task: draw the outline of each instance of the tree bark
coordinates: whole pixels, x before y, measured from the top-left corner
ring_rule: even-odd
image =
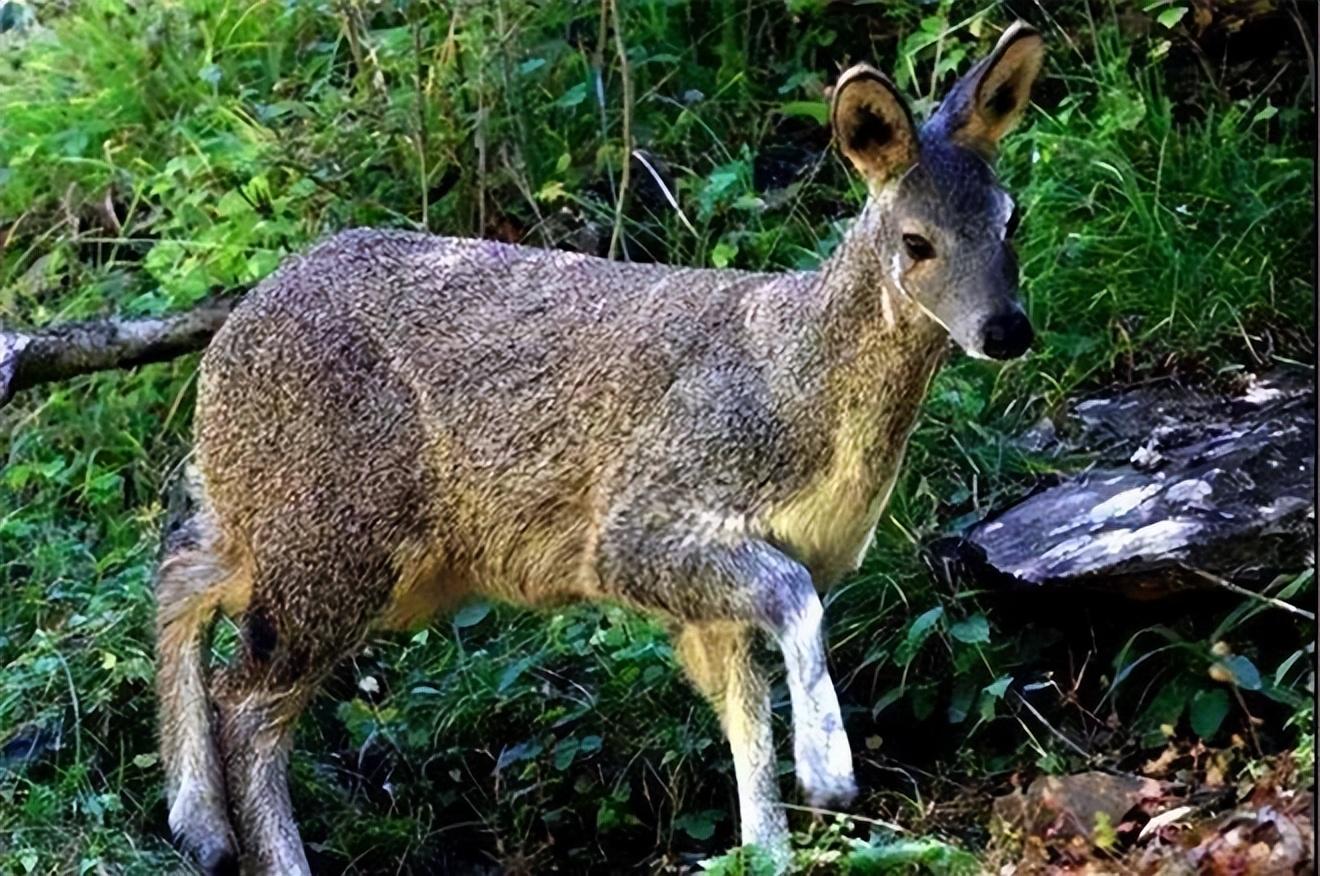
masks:
[[[206,302],[194,309],[156,318],[129,319],[119,318],[65,324],[33,332],[0,331],[0,407],[6,405],[17,392],[42,384],[92,372],[170,360],[184,354],[203,349],[240,299],[236,296]]]

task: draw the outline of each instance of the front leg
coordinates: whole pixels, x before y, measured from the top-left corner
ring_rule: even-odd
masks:
[[[811,806],[820,808],[848,804],[856,794],[851,751],[842,720],[836,691],[827,668],[822,626],[823,607],[814,588],[809,597],[786,622],[777,637],[785,659],[787,681],[793,713],[795,762],[799,781]]]
[[[602,536],[599,566],[602,582],[609,595],[689,624],[740,623],[759,627],[772,634],[784,657],[793,713],[797,777],[812,806],[848,803],[856,791],[852,761],[836,695],[828,674],[821,624],[823,608],[806,568],[764,541],[730,534],[733,527],[717,527],[712,538],[709,514],[687,526],[628,525],[629,517],[615,518]],[[740,799],[745,801],[762,792],[760,788],[740,788]],[[763,731],[758,725],[746,731],[749,738]]]

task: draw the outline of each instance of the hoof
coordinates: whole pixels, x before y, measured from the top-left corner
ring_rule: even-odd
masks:
[[[222,844],[212,844],[205,848],[196,850],[195,856],[198,867],[205,876],[239,876],[240,870],[239,859],[233,850]]]
[[[853,770],[851,750],[846,735],[841,729],[833,728],[805,745],[799,746],[796,751],[797,775],[806,800],[814,808],[833,809],[846,807],[857,795],[857,787]]]
[[[169,822],[177,844],[195,861],[200,871],[208,876],[237,876],[241,870],[234,835],[224,811],[222,801],[211,795],[196,793],[196,787],[186,787],[184,793],[177,797],[171,808]]]
[[[855,799],[858,789],[851,772],[848,775],[832,777],[825,781],[815,781],[810,787],[803,783],[803,790],[808,803],[811,807],[821,809],[844,809]]]

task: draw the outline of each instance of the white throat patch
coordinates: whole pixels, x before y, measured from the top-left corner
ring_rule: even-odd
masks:
[[[948,326],[913,295],[903,284],[900,253],[895,252],[892,257],[890,269],[890,277],[895,287],[909,300],[916,304],[924,314],[943,328],[946,332],[950,331]],[[888,299],[887,294],[885,298],[887,319],[893,316],[887,309]]]

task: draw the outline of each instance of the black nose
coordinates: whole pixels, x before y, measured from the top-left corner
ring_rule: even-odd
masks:
[[[1034,341],[1034,332],[1026,315],[1020,310],[1015,309],[990,318],[984,325],[982,351],[989,357],[999,360],[1013,359],[1024,354]]]

